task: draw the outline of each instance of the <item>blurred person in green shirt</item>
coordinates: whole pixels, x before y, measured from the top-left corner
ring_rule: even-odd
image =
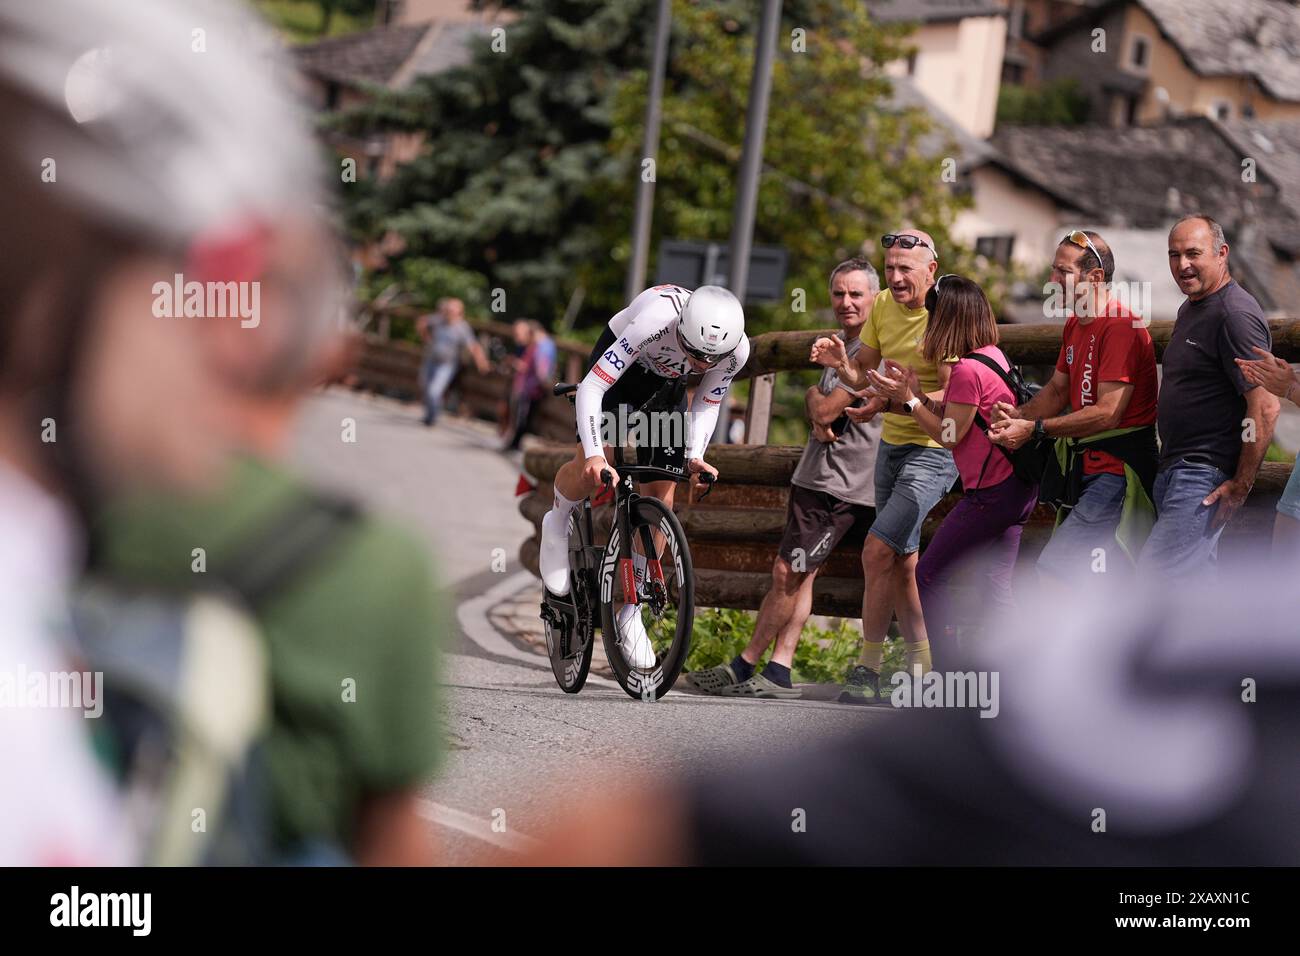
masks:
[[[50,616],[71,590],[59,579],[17,623],[47,622],[48,639],[76,635],[80,653],[134,666],[123,680],[106,671],[103,718],[87,729],[128,797],[123,815],[99,801],[104,846],[120,832],[137,831],[142,861],[429,862],[431,848],[414,802],[438,755],[434,645],[443,628],[430,564],[415,543],[300,485],[277,465],[303,395],[339,362],[343,313],[340,259],[320,207],[323,179],[312,137],[274,75],[284,65],[275,45],[239,7],[210,0],[46,0],[0,6],[0,179],[0,218],[13,238],[0,262],[0,460],[27,482],[9,496],[15,521],[26,521],[22,500],[56,503],[66,518],[47,565],[71,579],[79,563],[90,568],[67,623]],[[231,857],[222,838],[200,839],[199,811],[224,807],[174,799],[178,791],[246,798],[264,812],[270,856]],[[206,753],[258,770],[238,777],[245,789],[210,787],[223,764],[178,762],[196,728],[209,731]],[[0,805],[10,826],[20,830],[48,817],[41,801],[69,796],[35,776],[29,797]],[[33,850],[49,862],[95,862],[83,832],[67,833]],[[245,708],[237,737],[223,737],[222,711]],[[203,56],[186,40],[203,23]],[[10,609],[0,606],[0,650]],[[6,773],[39,772],[20,762]],[[243,669],[223,666],[241,652]],[[0,756],[10,736],[0,724]]]

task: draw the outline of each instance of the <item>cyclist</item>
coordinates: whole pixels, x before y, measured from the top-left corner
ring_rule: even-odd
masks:
[[[702,459],[730,384],[748,359],[750,347],[744,332],[743,306],[729,290],[716,286],[702,286],[694,292],[672,284],[649,287],[610,320],[589,357],[589,369],[575,396],[579,445],[572,460],[562,465],[554,480],[554,507],[543,518],[539,562],[543,582],[548,591],[561,597],[569,590],[567,534],[568,518],[586,496],[602,488],[601,473],[607,469],[618,479],[605,451],[607,435],[602,428],[605,413],[617,414],[620,405],[640,409],[658,395],[665,410],[686,413],[686,375],[702,374],[689,410],[682,420],[686,474],[718,473]],[[656,656],[635,604],[626,604],[618,613],[619,646],[634,667],[653,667]],[[642,494],[659,498],[671,508],[676,482],[666,480],[643,483]],[[647,557],[633,552],[637,587],[644,581]],[[665,457],[675,456],[677,448],[657,448]]]

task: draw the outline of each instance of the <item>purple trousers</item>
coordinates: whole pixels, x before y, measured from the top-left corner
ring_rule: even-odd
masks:
[[[917,582],[933,659],[937,670],[956,653],[956,632],[959,625],[978,624],[979,620],[957,620],[953,597],[954,579],[960,569],[973,568],[981,585],[980,606],[991,612],[1012,606],[1011,581],[1023,527],[1036,506],[1037,490],[1012,476],[999,484],[967,492],[960,502],[950,511],[921,555],[917,567]]]

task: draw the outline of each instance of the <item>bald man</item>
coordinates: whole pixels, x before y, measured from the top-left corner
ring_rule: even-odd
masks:
[[[888,627],[895,612],[907,646],[907,669],[931,671],[931,656],[916,580],[921,525],[930,511],[951,487],[957,474],[951,452],[929,437],[912,418],[913,406],[894,405],[877,396],[862,407],[845,412],[856,422],[864,422],[883,412],[885,417],[874,473],[876,512],[862,555],[865,583],[862,613],[863,645],[858,662],[851,668],[839,700],[853,705],[887,702],[889,693],[880,694],[879,679]],[[929,316],[925,300],[937,274],[937,255],[931,236],[919,230],[909,229],[883,236],[887,289],[875,296],[870,315],[860,331],[861,347],[850,357],[841,338],[820,338],[813,344],[811,361],[837,371],[839,380],[855,390],[868,387],[867,372],[876,370],[884,359],[913,370],[920,382],[919,397],[937,412],[950,367],[927,362],[920,351]]]

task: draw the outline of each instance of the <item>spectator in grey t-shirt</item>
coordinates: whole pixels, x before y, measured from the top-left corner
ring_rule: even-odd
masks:
[[[1158,426],[1162,455],[1154,490],[1157,521],[1141,553],[1139,564],[1166,577],[1204,574],[1215,566],[1219,536],[1228,520],[1244,504],[1267,451],[1281,406],[1268,389],[1248,383],[1235,359],[1255,359],[1254,346],[1268,351],[1272,339],[1259,303],[1231,278],[1227,246],[1221,226],[1206,215],[1187,216],[1174,226],[1169,237],[1169,268],[1188,300],[1180,307],[1170,341],[1162,356],[1163,378],[1158,401]]]
[[[463,302],[455,297],[440,300],[438,313],[420,317],[418,328],[425,345],[425,353],[421,379],[424,394],[425,412],[423,422],[427,426],[434,424],[441,409],[443,395],[458,370],[462,349],[469,349],[480,374],[487,374],[490,368],[486,355],[476,339],[473,330],[465,319]]]
[[[772,587],[764,597],[750,644],[728,664],[686,675],[687,682],[708,693],[759,698],[799,697],[801,692],[792,688],[790,670],[802,629],[811,612],[815,576],[836,545],[850,532],[862,538],[875,519],[874,471],[881,430],[879,418],[860,424],[849,421],[843,410],[861,399],[840,382],[834,369],[825,369],[819,384],[809,389],[805,401],[812,433],[793,477],[786,528],[773,567]],[[857,257],[838,264],[831,274],[830,291],[833,308],[850,356],[860,348],[859,332],[879,291],[878,275],[868,261]],[[773,655],[761,673],[755,673],[756,663],[775,640]]]

